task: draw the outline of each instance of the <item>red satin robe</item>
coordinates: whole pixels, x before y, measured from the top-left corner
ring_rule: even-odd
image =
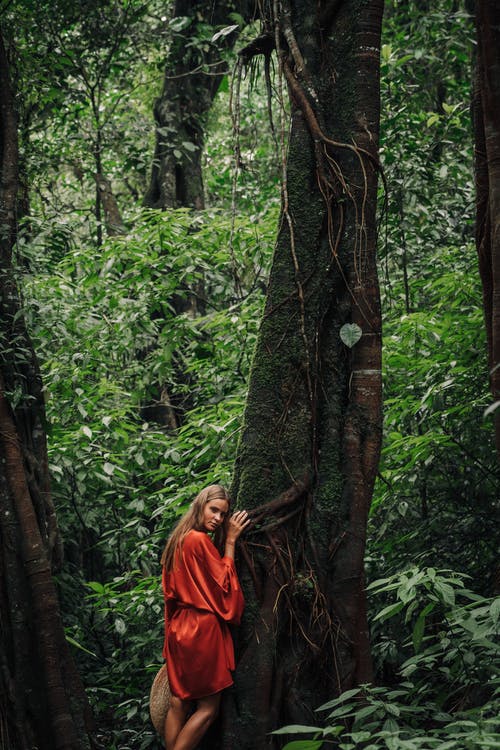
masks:
[[[185,536],[180,560],[168,574],[163,570],[162,580],[165,603],[165,637],[163,655],[166,659],[170,688],[173,694],[182,699],[196,699],[216,693],[233,684],[231,672],[235,668],[234,649],[228,624],[239,624],[244,606],[244,602],[233,559],[221,556],[208,535],[200,531],[192,530]]]

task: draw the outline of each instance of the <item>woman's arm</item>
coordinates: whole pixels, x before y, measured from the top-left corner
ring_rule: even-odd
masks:
[[[244,509],[236,512],[229,518],[229,526],[226,538],[224,556],[234,559],[234,555],[235,545],[238,538],[251,522],[246,511]]]

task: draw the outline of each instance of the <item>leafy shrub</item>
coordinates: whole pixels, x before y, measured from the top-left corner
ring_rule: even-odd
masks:
[[[411,628],[411,637],[405,647],[414,652],[398,667],[402,680],[394,687],[363,685],[346,692],[316,709],[320,713],[328,712],[325,727],[286,726],[275,734],[312,734],[313,738],[288,742],[282,750],[318,750],[332,744],[340,750],[351,750],[359,746],[369,750],[483,750],[498,746],[500,697],[498,634],[500,617],[500,598],[488,599],[473,593],[464,586],[464,576],[453,572],[415,568],[373,583],[368,587],[374,595],[396,594],[396,601],[380,610],[374,620],[383,621],[404,615],[404,624],[399,626],[399,631]]]

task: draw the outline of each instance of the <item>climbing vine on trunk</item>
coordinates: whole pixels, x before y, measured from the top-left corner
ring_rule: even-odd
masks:
[[[223,747],[272,747],[269,731],[282,723],[308,723],[315,706],[350,686],[370,680],[372,674],[365,606],[363,563],[367,518],[379,456],[381,433],[380,309],[376,264],[376,195],[378,176],[379,56],[382,3],[353,0],[339,3],[275,2],[268,9],[262,36],[242,52],[246,59],[275,50],[281,83],[287,87],[291,106],[290,134],[286,154],[282,126],[283,195],[280,225],[265,307],[250,380],[244,425],[236,461],[233,490],[241,506],[252,509],[256,525],[242,546],[242,575],[248,604],[239,642],[240,657],[233,696],[227,699]]]

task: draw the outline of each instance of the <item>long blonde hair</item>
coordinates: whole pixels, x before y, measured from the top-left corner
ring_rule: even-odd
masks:
[[[161,559],[161,563],[168,573],[173,569],[177,554],[181,552],[184,540],[188,532],[193,529],[203,531],[203,515],[206,504],[211,501],[221,499],[227,501],[229,512],[230,500],[227,490],[222,485],[209,485],[200,491],[191,504],[188,510],[179,521],[167,541]],[[227,513],[222,524],[218,528],[214,535],[214,542],[222,554],[223,550],[229,518],[229,513]]]

